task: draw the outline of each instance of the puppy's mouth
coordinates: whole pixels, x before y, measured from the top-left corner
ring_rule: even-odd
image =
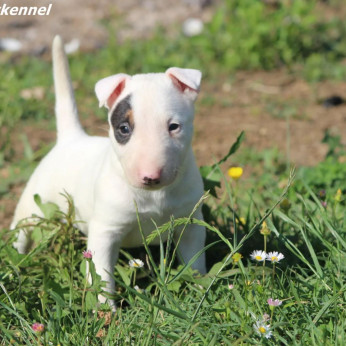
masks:
[[[154,179],[146,177],[143,180],[143,185],[148,187],[152,187],[160,184],[161,180],[160,178]]]
[[[171,184],[171,182],[167,183],[164,183],[164,182],[160,180],[161,181],[144,181],[137,187],[139,187],[146,190],[158,190],[166,186]]]

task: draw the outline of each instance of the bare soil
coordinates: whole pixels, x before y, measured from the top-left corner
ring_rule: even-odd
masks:
[[[195,136],[193,144],[199,165],[210,164],[227,153],[231,145],[242,130],[246,131],[245,145],[255,151],[276,147],[296,165],[315,165],[324,158],[327,148],[321,141],[326,129],[340,136],[346,144],[346,105],[326,108],[320,102],[329,96],[336,95],[346,98],[346,82],[329,82],[329,81],[312,84],[293,76],[284,70],[269,72],[240,72],[231,77],[213,81],[204,80],[200,97],[197,103],[197,112],[195,122]],[[206,19],[212,12],[212,7],[201,8],[198,1],[176,1],[173,8],[168,0],[160,2],[148,1],[138,2],[134,0],[128,1],[59,0],[51,1],[54,5],[54,10],[49,17],[29,18],[3,17],[0,23],[0,37],[11,37],[23,40],[25,52],[36,54],[50,46],[52,38],[58,32],[68,41],[77,38],[81,41],[81,50],[95,49],[107,43],[108,30],[101,24],[115,14],[124,25],[118,33],[121,37],[141,37],[149,35],[157,24],[169,25],[180,22],[190,16],[196,16]],[[42,142],[55,141],[55,130],[48,130],[45,123],[31,125],[19,126],[17,131],[26,133],[33,148],[38,149]],[[13,186],[11,192],[0,199],[0,228],[8,227],[23,184]],[[95,129],[92,134],[105,135],[107,126],[104,122],[93,116],[83,120],[85,127]],[[47,4],[47,1],[36,0],[34,5]],[[5,168],[0,171],[0,178],[8,173]],[[17,150],[19,158],[24,148],[18,147]]]

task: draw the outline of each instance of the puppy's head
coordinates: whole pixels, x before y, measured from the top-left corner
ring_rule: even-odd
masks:
[[[130,184],[135,187],[153,189],[169,185],[174,181],[185,163],[186,156],[191,144],[193,129],[194,103],[199,92],[201,77],[201,72],[197,70],[175,68],[169,68],[165,73],[133,75],[118,74],[100,80],[94,87],[101,106],[105,106],[109,111],[108,118],[110,126],[110,139],[127,178]]]

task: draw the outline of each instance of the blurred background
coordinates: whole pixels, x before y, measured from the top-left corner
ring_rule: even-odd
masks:
[[[91,134],[107,135],[106,111],[98,108],[93,89],[96,82],[103,77],[120,72],[131,74],[163,71],[171,66],[201,69],[204,77],[196,111],[194,147],[199,165],[210,165],[224,156],[241,131],[245,129],[246,137],[242,148],[228,165],[242,165],[247,176],[287,170],[292,165],[306,167],[319,165],[328,158],[328,167],[337,172],[340,182],[345,176],[346,100],[346,3],[341,0],[300,1],[288,0],[232,0],[228,1],[206,0],[114,1],[98,0],[50,1],[36,0],[29,5],[51,7],[48,16],[0,16],[0,226],[7,226],[24,183],[37,163],[52,146],[55,139],[54,100],[50,48],[53,37],[58,33],[65,39],[81,120]],[[27,1],[7,1],[7,6],[29,6]]]

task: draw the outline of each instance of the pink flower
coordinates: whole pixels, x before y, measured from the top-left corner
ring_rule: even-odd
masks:
[[[272,298],[269,298],[267,301],[270,306],[280,306],[282,303],[283,302],[278,299],[273,300]]]
[[[83,257],[87,259],[92,259],[92,251],[90,250],[86,250],[84,251],[83,252]]]
[[[234,285],[233,284],[229,284],[228,287],[231,291],[234,287]]]
[[[44,325],[40,323],[34,323],[32,326],[32,330],[37,333],[40,333],[44,331]]]
[[[325,208],[327,208],[327,202],[322,200],[321,203],[321,205]]]

